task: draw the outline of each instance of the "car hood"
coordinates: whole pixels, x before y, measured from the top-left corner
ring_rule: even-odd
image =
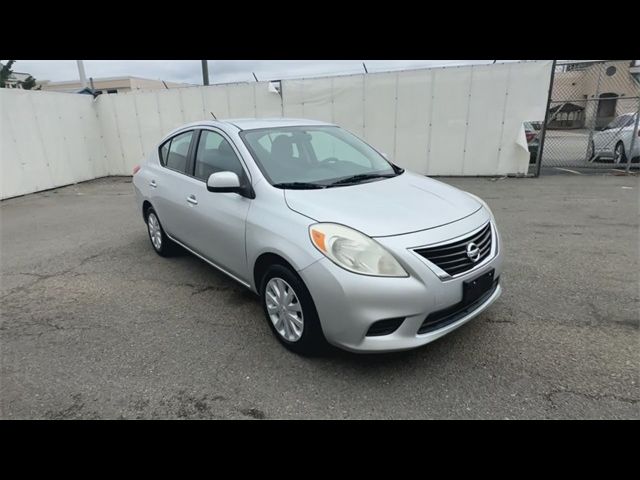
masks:
[[[290,209],[319,222],[330,222],[343,224],[356,229],[372,237],[398,235],[433,228],[459,220],[479,210],[482,206],[477,200],[460,190],[438,181],[406,171],[396,177],[354,185],[314,190],[285,190],[285,199]]]

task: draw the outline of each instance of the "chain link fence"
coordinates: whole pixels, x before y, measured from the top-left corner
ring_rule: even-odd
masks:
[[[571,61],[557,62],[553,74],[546,118],[540,124],[540,129],[528,137],[533,163],[538,162],[537,171],[542,167],[573,168],[580,167],[618,169],[625,170],[638,169],[640,165],[640,140],[638,127],[640,106],[640,65],[636,59],[615,61],[593,61],[583,62]]]

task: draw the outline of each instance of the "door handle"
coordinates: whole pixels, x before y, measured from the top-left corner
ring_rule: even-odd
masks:
[[[195,195],[189,195],[186,200],[190,203],[197,206],[198,202],[196,198]]]
[[[157,186],[156,182],[155,180],[151,180],[149,184],[149,186],[153,187],[154,188],[158,187]]]

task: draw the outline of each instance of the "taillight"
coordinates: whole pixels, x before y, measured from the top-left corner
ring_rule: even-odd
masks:
[[[531,132],[525,132],[526,136],[526,141],[529,142],[535,137],[535,133]]]
[[[134,166],[133,171],[133,175],[134,175],[139,171],[141,167],[139,165],[135,165],[137,166]]]

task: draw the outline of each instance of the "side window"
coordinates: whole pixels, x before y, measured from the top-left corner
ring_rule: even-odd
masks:
[[[189,131],[174,137],[162,146],[160,152],[162,164],[166,167],[183,173],[186,173],[187,159],[190,145],[193,134],[193,131]]]
[[[212,173],[224,171],[230,171],[236,173],[241,180],[244,175],[244,172],[241,164],[229,142],[221,135],[215,132],[207,130],[203,130],[200,137],[197,149],[195,161],[195,169],[194,176],[202,180],[206,181]]]

